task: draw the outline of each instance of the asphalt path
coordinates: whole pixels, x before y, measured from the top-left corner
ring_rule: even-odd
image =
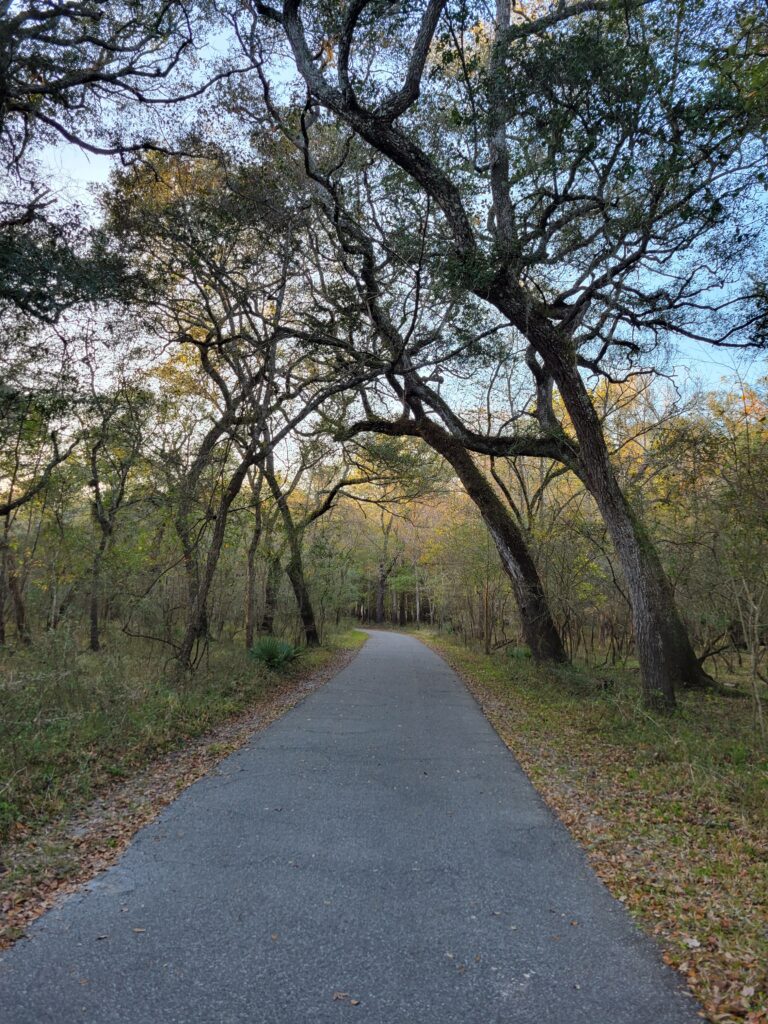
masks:
[[[543,803],[456,675],[439,657],[412,637],[374,631],[364,649],[344,671],[186,791],[137,837],[116,865],[40,919],[0,961],[0,1021],[4,1024],[282,1024],[313,1022],[383,1024],[695,1024],[698,1009],[648,940],[592,873],[583,853]]]

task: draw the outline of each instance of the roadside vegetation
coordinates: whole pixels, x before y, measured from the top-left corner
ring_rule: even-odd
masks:
[[[638,688],[632,672],[569,667],[542,669],[512,649],[485,655],[476,644],[465,644],[450,636],[421,633],[462,675],[495,728],[552,808],[586,850],[591,863],[610,890],[665,948],[665,959],[684,975],[713,1022],[763,1024],[768,1018],[768,871],[768,754],[752,719],[748,682],[734,679],[731,693],[687,696],[673,719],[640,709]]]
[[[0,796],[0,841],[22,837],[55,819],[66,817],[109,788],[111,783],[131,776],[161,755],[177,749],[230,719],[268,703],[275,693],[323,669],[340,650],[355,649],[365,640],[364,634],[352,630],[332,636],[325,647],[303,652],[298,659],[273,665],[252,658],[236,645],[220,646],[195,675],[180,686],[149,644],[140,649],[118,642],[100,657],[82,648],[68,631],[57,632],[40,645],[3,656],[0,662],[0,775],[3,781]]]
[[[330,678],[365,643],[365,633],[349,629],[328,637],[323,647],[309,650],[274,671],[256,663],[238,647],[221,648],[181,691],[149,649],[138,659],[124,653],[95,662],[90,653],[36,650],[13,664],[13,680],[24,685],[11,692],[4,687],[0,736],[0,773],[4,780],[5,820],[0,845],[0,950],[24,934],[25,927],[58,899],[113,863],[137,831],[186,787],[214,769],[216,764]],[[49,660],[52,654],[70,654],[66,671],[58,660]]]

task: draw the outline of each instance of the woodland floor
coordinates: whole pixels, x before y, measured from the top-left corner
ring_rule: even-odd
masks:
[[[712,1022],[719,1024],[766,1024],[768,1017],[768,755],[756,731],[749,697],[685,694],[677,715],[654,718],[639,708],[635,681],[626,673],[604,670],[596,674],[574,668],[544,672],[513,650],[487,656],[447,636],[418,632],[462,675],[490,721],[548,803],[587,852],[592,865],[612,893],[663,946],[665,960],[683,975]]]

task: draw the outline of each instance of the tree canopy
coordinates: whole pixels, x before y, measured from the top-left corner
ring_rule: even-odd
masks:
[[[506,583],[491,600],[488,564],[483,616],[470,615],[487,648],[515,634],[537,659],[559,662],[609,646],[615,657],[635,659],[648,705],[670,709],[681,689],[714,686],[718,651],[751,643],[760,679],[764,601],[742,553],[750,527],[686,565],[668,536],[692,536],[699,470],[712,481],[711,524],[743,486],[745,523],[760,520],[754,467],[762,457],[761,384],[741,382],[719,412],[717,391],[672,393],[666,381],[675,346],[698,344],[724,351],[760,351],[766,340],[765,21],[757,5],[710,0],[588,1],[533,4],[448,2],[319,4],[174,3],[8,5],[2,31],[2,148],[6,173],[0,234],[0,310],[6,329],[1,620],[12,603],[20,641],[82,615],[94,652],[115,623],[167,647],[184,670],[194,666],[220,629],[274,630],[284,572],[297,606],[282,625],[316,642],[327,615],[384,617],[389,593],[399,620],[466,621],[426,566],[424,531],[440,534],[443,496],[468,517],[460,529],[484,553],[490,543]],[[39,178],[43,148],[60,142],[114,158],[112,177],[89,210],[66,205]],[[704,577],[730,565],[717,613],[703,612],[686,586],[693,563]],[[243,594],[220,588],[235,566],[242,567]],[[342,539],[346,523],[368,562],[358,563]],[[64,540],[73,523],[89,523],[87,542]]]

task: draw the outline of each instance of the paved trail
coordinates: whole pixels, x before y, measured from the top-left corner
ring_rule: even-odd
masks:
[[[543,804],[454,673],[433,653],[411,637],[375,632],[359,656],[341,674],[191,788],[139,835],[117,865],[34,925],[28,938],[0,959],[0,1021],[4,1024],[301,1024],[312,1022],[388,1024],[692,1024],[701,1020],[656,951],[592,874],[582,853]]]

